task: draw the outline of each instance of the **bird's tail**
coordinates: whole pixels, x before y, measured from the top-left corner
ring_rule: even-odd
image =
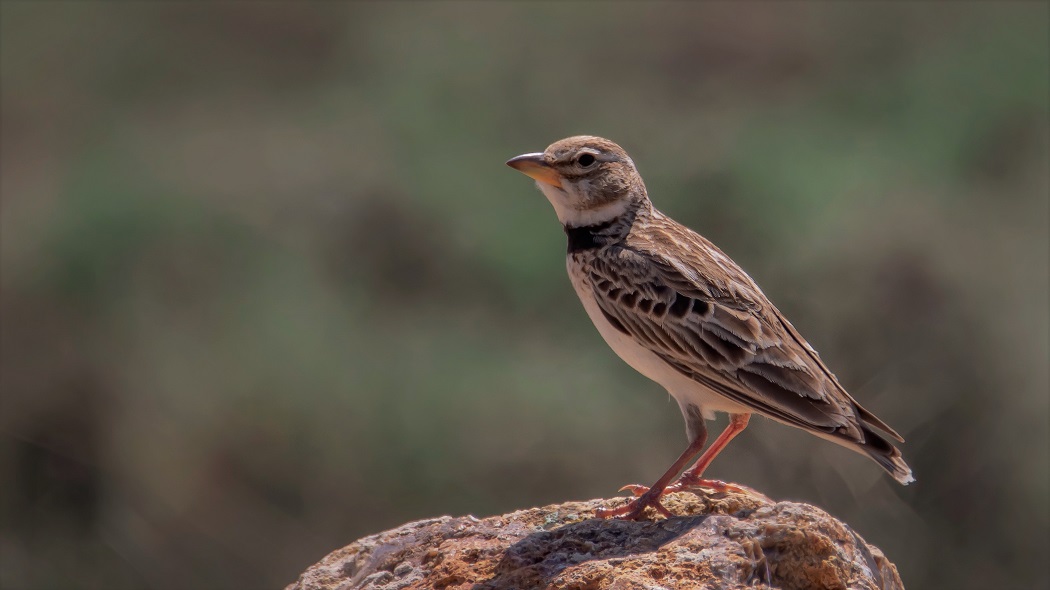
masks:
[[[862,422],[861,429],[864,435],[864,441],[858,445],[862,451],[874,460],[882,467],[895,479],[902,484],[906,485],[915,481],[911,468],[907,465],[898,449],[879,433],[872,429],[869,424]]]

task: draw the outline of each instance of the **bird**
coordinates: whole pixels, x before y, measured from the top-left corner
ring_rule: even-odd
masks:
[[[704,471],[732,439],[745,429],[753,413],[806,431],[870,457],[902,485],[916,481],[898,449],[888,438],[903,444],[902,436],[858,403],[839,382],[811,346],[738,264],[705,238],[655,208],[633,160],[620,145],[598,136],[580,135],[556,141],[543,151],[512,157],[506,164],[532,178],[555,210],[567,236],[567,272],[587,314],[607,344],[629,366],[664,388],[677,402],[684,418],[689,446],[653,486],[626,485],[636,498],[617,509],[602,509],[598,516],[640,520],[649,506],[668,518],[672,516],[659,499],[668,492],[699,488],[744,492],[740,486],[703,478]],[[705,451],[708,436],[706,424],[717,412],[728,413],[730,422]],[[697,461],[672,484],[672,480],[699,454]]]

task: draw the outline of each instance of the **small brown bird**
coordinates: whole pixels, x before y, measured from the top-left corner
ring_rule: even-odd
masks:
[[[531,177],[553,206],[568,237],[567,269],[572,283],[589,316],[609,346],[633,368],[664,387],[676,399],[683,414],[690,445],[653,486],[627,486],[638,498],[621,508],[602,512],[602,516],[640,517],[648,505],[670,517],[659,499],[666,492],[693,487],[739,489],[723,482],[702,479],[704,471],[722,449],[745,428],[753,412],[799,428],[869,456],[903,485],[915,480],[899,451],[881,433],[903,443],[902,437],[851,397],[804,339],[742,269],[712,243],[654,208],[633,161],[618,144],[596,136],[575,136],[554,143],[541,153],[529,153],[510,159],[507,164]],[[729,426],[673,485],[669,482],[703,449],[707,439],[706,422],[716,411],[730,414]]]

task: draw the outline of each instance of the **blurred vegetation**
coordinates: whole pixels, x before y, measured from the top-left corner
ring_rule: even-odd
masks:
[[[685,445],[680,413],[664,392],[615,358],[586,319],[563,273],[563,234],[542,195],[502,161],[573,133],[600,133],[626,146],[644,174],[656,205],[715,241],[750,271],[860,400],[903,433],[918,484],[900,488],[869,461],[800,432],[760,419],[719,458],[710,474],[754,486],[771,496],[820,504],[884,550],[914,588],[1045,588],[1048,516],[1048,9],[1046,3],[707,3],[641,4],[4,2],[0,40],[2,150],[0,504],[0,586],[7,588],[279,588],[332,548],[408,520],[444,514],[491,514],[544,503],[611,495],[622,483],[654,481]]]

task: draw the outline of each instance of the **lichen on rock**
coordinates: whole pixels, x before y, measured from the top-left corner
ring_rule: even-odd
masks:
[[[414,522],[359,540],[332,553],[306,571],[285,590],[429,589],[514,590],[542,589],[585,590],[769,588],[788,589],[904,589],[898,573],[878,548],[869,545],[850,527],[810,504],[773,502],[759,495],[731,493],[718,496],[677,492],[665,498],[665,504],[677,517],[639,522],[595,519],[595,510],[617,504],[624,499],[563,503],[480,519],[473,517],[442,517]]]

